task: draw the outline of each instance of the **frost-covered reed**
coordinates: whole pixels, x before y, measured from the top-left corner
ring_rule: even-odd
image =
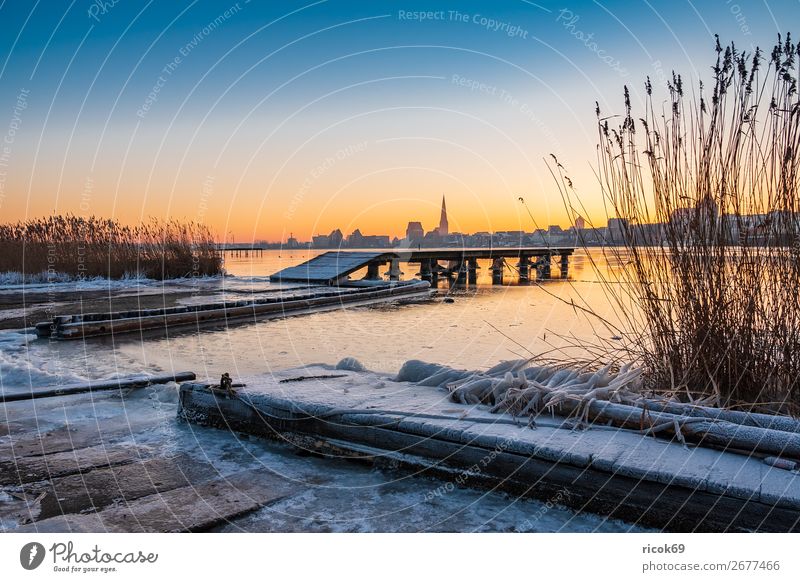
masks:
[[[748,406],[754,403],[767,410],[800,411],[800,249],[800,106],[797,89],[799,48],[787,34],[766,56],[758,49],[751,53],[717,43],[710,84],[688,89],[680,75],[673,74],[664,91],[647,80],[639,100],[625,87],[623,116],[605,116],[597,106],[599,137],[597,173],[609,216],[622,219],[608,231],[618,237],[619,245],[607,247],[607,259],[624,266],[608,275],[597,269],[622,322],[613,334],[621,337],[624,356],[642,366],[648,387],[670,391],[689,400],[713,395],[721,406]],[[556,160],[554,173],[569,210],[584,212],[568,175]]]

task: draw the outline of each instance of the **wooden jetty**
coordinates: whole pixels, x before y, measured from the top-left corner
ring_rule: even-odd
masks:
[[[271,281],[305,282],[310,284],[331,285],[340,285],[346,283],[350,274],[367,267],[369,271],[367,280],[379,280],[377,269],[381,265],[396,259],[397,255],[391,252],[332,251],[317,256],[299,265],[286,268],[269,276]]]
[[[438,276],[443,275],[454,278],[456,284],[475,284],[477,280],[478,260],[491,260],[490,270],[493,284],[500,285],[504,283],[504,274],[508,266],[517,273],[519,282],[524,283],[533,279],[543,281],[550,279],[553,259],[557,257],[560,270],[560,276],[564,279],[568,277],[569,269],[569,260],[574,251],[574,247],[492,247],[488,248],[465,248],[413,249],[410,254],[404,253],[409,263],[420,263],[420,279],[431,281],[434,287]],[[447,267],[439,266],[439,261],[447,261]]]
[[[199,382],[181,385],[179,414],[189,422],[281,440],[326,456],[389,464],[443,478],[449,486],[480,486],[548,500],[558,493],[564,503],[578,510],[594,512],[669,531],[800,531],[800,474],[766,465],[759,458],[647,437],[635,431],[602,426],[572,431],[558,417],[538,420],[535,429],[508,415],[490,414],[486,407],[453,404],[445,391],[433,387],[392,380],[381,374],[318,365],[279,373],[242,378],[248,388],[230,396]]]
[[[230,254],[237,257],[249,257],[252,253],[252,256],[263,256],[263,252],[267,249],[266,245],[260,244],[255,244],[217,243],[215,246],[217,252],[224,257],[226,253]]]
[[[282,293],[273,294],[260,298],[156,309],[55,316],[52,320],[36,324],[37,335],[41,338],[64,340],[192,326],[252,320],[261,318],[282,317],[323,309],[332,309],[369,304],[384,301],[425,299],[431,296],[430,283],[418,281],[410,281],[374,284],[360,284],[356,282],[349,286],[292,288]]]
[[[532,270],[539,280],[550,279],[552,257],[560,256],[561,278],[567,277],[569,260],[574,248],[526,247],[498,247],[478,249],[461,248],[360,251],[333,251],[324,253],[298,265],[286,268],[270,276],[270,283],[304,283],[302,288],[279,289],[270,295],[238,301],[153,309],[98,313],[59,315],[49,321],[40,322],[35,326],[38,337],[62,340],[192,326],[220,322],[251,320],[261,317],[280,317],[321,309],[331,309],[397,299],[418,299],[430,296],[430,287],[437,285],[440,275],[453,278],[455,284],[475,284],[477,280],[478,260],[492,260],[492,282],[502,284],[508,258],[517,258],[516,267],[521,283],[530,280]],[[419,263],[421,280],[401,280],[400,262]],[[352,274],[366,269],[366,275],[361,280],[350,280]],[[388,282],[383,279],[380,269],[387,264]],[[447,261],[448,267],[439,265],[439,261]]]
[[[270,281],[301,281],[326,285],[343,284],[352,273],[367,268],[365,280],[382,280],[381,268],[388,264],[390,268],[386,273],[390,281],[398,281],[401,276],[400,263],[419,264],[420,278],[436,286],[440,277],[453,278],[456,284],[476,284],[480,260],[491,261],[492,284],[503,284],[506,266],[516,270],[520,282],[550,279],[553,259],[557,257],[562,279],[568,277],[570,256],[574,253],[574,247],[517,247],[455,248],[395,249],[391,251],[330,251],[313,258],[299,265],[287,268],[270,276]]]

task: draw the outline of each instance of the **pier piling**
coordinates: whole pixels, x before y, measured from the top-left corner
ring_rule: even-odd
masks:
[[[492,285],[503,285],[504,268],[505,264],[504,258],[500,257],[494,258],[491,267],[492,279]]]
[[[522,284],[529,281],[529,272],[531,264],[530,257],[526,255],[522,255],[517,266],[519,273],[519,280]]]
[[[431,282],[433,278],[432,267],[431,262],[432,264],[432,259],[422,259],[420,263],[420,276],[422,280],[426,281]]]
[[[468,282],[471,286],[477,284],[477,270],[479,269],[477,261],[477,258],[470,258],[467,263],[468,267]]]
[[[538,257],[536,264],[537,278],[539,280],[547,280],[551,278],[551,254],[546,254]]]
[[[465,285],[467,282],[467,263],[462,259],[456,260],[455,274],[456,272],[456,285]]]
[[[387,273],[390,281],[399,281],[402,274],[400,267],[400,262],[399,258],[394,258],[390,260],[390,267]]]
[[[377,262],[372,262],[367,265],[367,273],[365,278],[368,280],[380,280],[381,278],[380,273],[380,269],[381,263]]]

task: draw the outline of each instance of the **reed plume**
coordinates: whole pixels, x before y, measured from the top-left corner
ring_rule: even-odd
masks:
[[[48,279],[64,275],[76,278],[88,278],[103,277],[111,279],[133,276],[161,279],[221,274],[222,261],[208,227],[194,222],[183,223],[173,220],[166,221],[154,219],[137,226],[122,225],[116,220],[68,215],[55,215],[11,224],[0,224],[0,272],[19,272],[25,280],[34,277]]]
[[[617,237],[619,245],[606,247],[606,260],[625,266],[602,277],[605,291],[617,309],[624,352],[644,366],[649,385],[654,389],[668,389],[686,400],[713,395],[721,406],[753,405],[796,413],[800,408],[800,204],[798,193],[800,162],[800,107],[797,90],[799,49],[787,34],[766,56],[759,48],[750,53],[738,50],[733,43],[724,48],[717,39],[711,82],[690,93],[680,75],[674,73],[662,91],[647,79],[643,93],[643,115],[635,115],[629,89],[624,90],[624,113],[618,122],[596,109],[599,135],[597,175],[611,221],[606,236]],[[569,210],[581,205],[563,167],[555,161],[554,175]]]

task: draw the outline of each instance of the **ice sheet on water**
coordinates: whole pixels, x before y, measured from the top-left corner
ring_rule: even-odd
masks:
[[[31,386],[40,386],[62,384],[81,381],[85,378],[65,370],[34,351],[29,350],[29,342],[35,340],[36,336],[24,330],[12,330],[10,331],[0,331],[0,392],[9,393],[29,390]]]
[[[64,292],[105,290],[116,291],[132,291],[144,288],[153,288],[164,289],[196,286],[201,285],[217,284],[223,281],[223,276],[208,276],[189,278],[179,278],[164,280],[158,280],[135,275],[127,275],[119,279],[110,279],[102,277],[78,278],[67,274],[59,273],[51,274],[47,273],[24,275],[18,272],[0,272],[0,293],[8,294],[17,293],[23,290],[30,293],[37,292],[60,293]]]
[[[142,285],[152,285],[156,280],[135,276],[112,280],[103,277],[79,278],[66,274],[60,273],[51,274],[47,273],[32,275],[24,275],[18,272],[5,272],[0,274],[0,292],[7,293],[19,292],[23,289],[28,292],[60,292],[84,290],[97,290],[135,288]]]

